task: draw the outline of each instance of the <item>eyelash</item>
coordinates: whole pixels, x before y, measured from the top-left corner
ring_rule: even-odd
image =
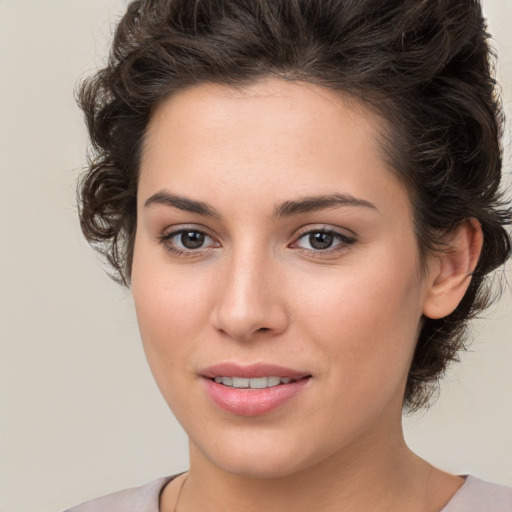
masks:
[[[296,236],[295,240],[290,246],[292,247],[297,245],[299,241],[314,234],[332,235],[334,239],[338,242],[334,247],[329,247],[325,249],[312,249],[297,247],[300,253],[309,255],[313,255],[317,257],[324,254],[330,254],[338,252],[353,244],[357,241],[355,237],[352,237],[333,229],[323,227],[308,230],[300,233]],[[201,246],[196,249],[179,248],[170,241],[184,233],[192,233],[211,239],[215,248],[221,246],[210,235],[201,229],[193,228],[182,228],[160,236],[160,241],[164,246],[167,251],[177,256],[182,256],[197,255],[209,248]]]
[[[323,255],[336,253],[345,249],[356,242],[356,238],[347,235],[334,229],[330,229],[326,227],[314,228],[300,233],[296,238],[296,241],[291,245],[296,245],[301,240],[313,234],[317,234],[332,235],[333,237],[338,243],[332,247],[327,248],[323,250],[317,249],[297,248],[301,253],[318,257]]]
[[[160,237],[160,241],[164,246],[166,250],[173,254],[177,256],[186,256],[200,253],[206,247],[200,247],[195,250],[186,248],[178,248],[172,243],[172,239],[181,235],[184,233],[192,233],[202,235],[206,238],[208,238],[215,242],[214,239],[203,230],[195,228],[187,228],[185,227],[165,234]]]

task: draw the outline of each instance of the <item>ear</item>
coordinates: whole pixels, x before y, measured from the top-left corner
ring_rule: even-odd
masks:
[[[471,275],[477,264],[483,244],[483,235],[480,223],[475,218],[470,218],[461,223],[446,241],[447,246],[443,252],[434,256],[430,266],[427,281],[426,297],[423,306],[423,314],[427,317],[434,319],[442,318],[453,312],[463,297],[470,283]]]

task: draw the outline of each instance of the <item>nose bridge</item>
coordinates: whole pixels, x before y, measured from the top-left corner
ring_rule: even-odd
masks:
[[[225,263],[225,271],[221,277],[221,282],[214,320],[218,329],[235,338],[243,340],[251,338],[257,332],[269,331],[274,334],[282,331],[286,325],[286,311],[279,292],[279,284],[277,263],[268,250],[262,250],[261,246],[257,248],[251,242],[235,248]]]

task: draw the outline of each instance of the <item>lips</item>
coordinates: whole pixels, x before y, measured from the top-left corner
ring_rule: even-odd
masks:
[[[207,394],[213,403],[225,411],[242,416],[257,416],[265,414],[283,405],[301,392],[308,383],[312,375],[285,367],[269,364],[257,364],[243,366],[231,363],[224,363],[207,368],[201,372],[206,389]]]

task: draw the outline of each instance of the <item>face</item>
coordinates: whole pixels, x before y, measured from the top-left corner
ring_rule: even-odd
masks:
[[[150,123],[143,151],[138,198],[138,220],[132,271],[132,290],[145,351],[161,393],[190,437],[192,464],[204,461],[235,474],[261,477],[287,475],[366,447],[384,445],[400,427],[402,398],[428,286],[420,276],[418,250],[413,229],[412,212],[407,194],[385,164],[378,145],[380,122],[362,107],[320,87],[277,80],[261,81],[240,91],[219,85],[202,85],[177,94],[161,105]]]

